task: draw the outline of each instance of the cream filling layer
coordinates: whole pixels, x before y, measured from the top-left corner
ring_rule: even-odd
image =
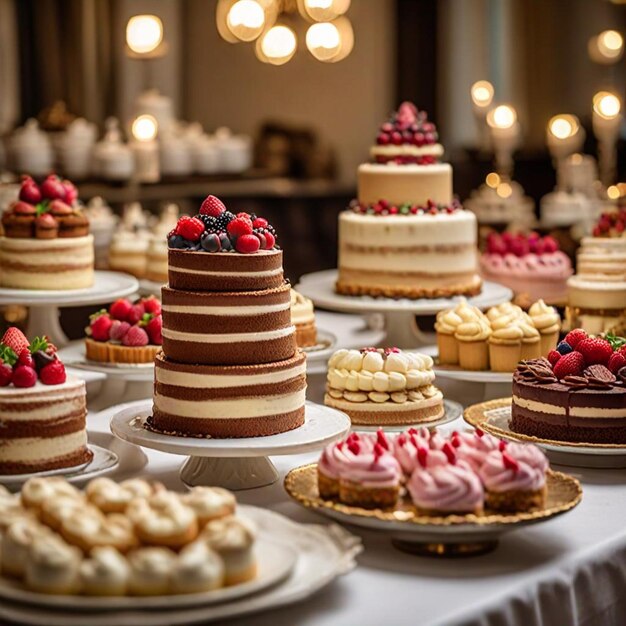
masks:
[[[246,375],[227,375],[195,374],[184,372],[178,372],[158,367],[155,368],[155,375],[157,382],[169,385],[191,388],[230,388],[244,386],[261,385],[279,383],[295,378],[306,373],[306,362],[289,369],[269,373]]]
[[[428,408],[442,403],[443,396],[440,392],[430,398],[422,400],[408,400],[404,403],[395,403],[390,401],[383,403],[378,403],[369,401],[365,402],[352,402],[342,399],[336,399],[326,393],[325,403],[336,408],[350,410],[356,410],[364,412],[384,412],[388,411],[399,412],[408,412],[423,408]]]
[[[585,407],[570,407],[569,415],[573,417],[594,418],[622,418],[626,417],[626,407],[622,408],[607,408]],[[532,411],[558,415],[566,415],[566,408],[558,406],[513,396],[513,400],[514,404]]]
[[[296,331],[294,325],[270,331],[246,333],[227,333],[221,334],[191,333],[163,328],[162,331],[163,336],[171,340],[186,341],[197,343],[218,344],[227,343],[255,342],[276,339],[288,336]]]
[[[305,402],[306,388],[295,393],[286,395],[235,399],[192,401],[175,399],[155,393],[154,400],[155,408],[165,413],[182,417],[198,419],[233,419],[266,417],[291,412],[303,407]]]
[[[3,409],[0,402],[0,421],[3,420],[21,422],[33,421],[54,420],[68,415],[71,413],[81,410],[86,414],[85,399],[76,398],[61,402],[52,400],[51,401],[45,400],[47,406],[28,411],[12,411]]]
[[[163,305],[162,310],[167,312],[174,313],[204,315],[217,315],[240,316],[256,315],[283,311],[290,309],[290,302],[270,305],[260,305],[240,306],[236,305],[230,306],[193,306],[171,305]]]
[[[269,277],[283,274],[283,268],[254,272],[245,272],[235,271],[229,272],[211,271],[188,269],[170,265],[169,269],[174,272],[188,274],[221,277],[239,277],[243,275],[247,277]]]
[[[558,406],[523,398],[513,395],[513,403],[523,408],[533,411],[546,413],[556,415],[565,415],[566,411],[565,407]]]
[[[0,461],[5,463],[12,462],[34,463],[68,455],[77,451],[87,445],[87,435],[85,429],[72,433],[56,437],[45,438],[35,437],[8,439],[0,439]]]

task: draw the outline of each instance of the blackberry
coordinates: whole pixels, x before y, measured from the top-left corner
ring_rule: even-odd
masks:
[[[216,219],[216,229],[220,231],[226,230],[226,226],[235,218],[235,215],[229,211],[225,211],[219,215]]]
[[[250,219],[253,223],[255,219],[257,219],[258,216],[254,213],[250,213],[249,216]]]
[[[265,229],[269,232],[276,238],[277,238],[276,232],[274,228],[271,224],[268,224],[267,228]]]
[[[217,218],[211,216],[202,214],[198,216],[204,224],[206,231],[211,232],[217,232]]]

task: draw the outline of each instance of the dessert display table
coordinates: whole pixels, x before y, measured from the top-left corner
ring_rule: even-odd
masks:
[[[96,271],[94,285],[88,289],[66,290],[24,290],[4,288],[0,288],[0,305],[18,304],[29,307],[29,319],[26,334],[30,337],[46,335],[58,347],[66,346],[68,339],[60,326],[59,317],[59,309],[64,307],[85,306],[111,302],[117,299],[129,296],[136,292],[138,288],[138,281],[133,277],[122,273],[107,271]]]
[[[433,315],[444,309],[453,306],[457,298],[421,299],[416,300],[384,298],[375,298],[367,296],[346,296],[335,293],[334,288],[337,277],[337,270],[326,270],[302,276],[299,283],[295,288],[301,293],[312,300],[316,306],[338,312],[363,314],[370,313],[384,313],[386,334],[380,346],[395,346],[401,348],[411,348],[432,342],[433,338],[426,335],[420,330],[415,320],[416,316]],[[481,294],[468,299],[469,303],[483,310],[510,300],[513,294],[511,290],[495,283],[485,282]]]
[[[181,479],[187,486],[208,485],[217,485],[234,490],[249,489],[270,484],[278,480],[278,473],[268,457],[272,455],[286,455],[322,449],[325,445],[346,435],[350,428],[350,420],[345,414],[327,407],[307,402],[305,410],[305,424],[299,428],[280,434],[264,437],[233,439],[213,439],[176,437],[153,432],[144,428],[144,419],[150,415],[152,408],[152,401],[141,401],[123,407],[111,418],[111,431],[122,439],[142,446],[189,457],[180,470]]]

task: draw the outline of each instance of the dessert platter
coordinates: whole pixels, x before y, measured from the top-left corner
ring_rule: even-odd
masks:
[[[397,435],[386,435],[382,429],[375,434],[352,434],[346,439],[326,447],[318,462],[292,470],[285,478],[285,487],[289,495],[302,505],[339,521],[388,533],[397,548],[417,554],[432,556],[473,556],[494,549],[501,535],[526,525],[541,522],[571,510],[580,502],[582,491],[579,482],[571,476],[550,470],[544,454],[535,446],[502,441],[480,430],[454,433],[449,437],[423,427]]]
[[[487,308],[511,298],[511,290],[495,283],[483,282],[478,274],[476,217],[453,197],[451,165],[439,161],[443,153],[434,124],[411,103],[405,102],[381,128],[371,154],[374,162],[360,165],[358,169],[358,197],[339,216],[339,253],[338,270],[328,270],[303,276],[297,289],[318,306],[336,311],[358,313],[379,312],[385,314],[387,334],[384,344],[413,348],[420,336],[415,325],[415,315],[431,315],[450,305],[452,297],[467,296],[476,307]]]

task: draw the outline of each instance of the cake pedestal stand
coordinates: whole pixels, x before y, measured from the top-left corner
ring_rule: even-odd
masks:
[[[90,288],[71,290],[27,290],[4,288],[0,288],[0,305],[20,305],[29,307],[29,318],[27,332],[29,338],[45,335],[58,347],[66,346],[68,339],[61,327],[59,320],[59,309],[64,307],[85,306],[101,304],[132,295],[138,288],[138,281],[133,277],[122,273],[106,271],[96,271],[94,275],[94,284]]]
[[[278,473],[268,457],[272,455],[283,455],[298,454],[322,449],[326,445],[346,435],[350,429],[350,420],[343,412],[307,401],[305,409],[305,425],[291,431],[265,437],[228,439],[184,438],[152,432],[144,428],[145,419],[151,414],[152,402],[143,400],[124,407],[112,417],[110,427],[115,435],[134,444],[174,454],[189,456],[180,470],[181,480],[188,486],[221,486],[231,490],[251,489],[272,484],[278,479]]]
[[[299,283],[295,288],[301,293],[312,300],[316,306],[333,311],[362,314],[373,313],[382,313],[385,318],[386,335],[381,343],[381,347],[394,346],[407,349],[434,342],[434,338],[420,330],[414,317],[434,315],[440,311],[455,306],[460,297],[410,300],[411,299],[376,298],[368,296],[346,296],[335,293],[334,288],[337,277],[337,270],[325,270],[302,276]],[[469,303],[483,310],[510,300],[513,295],[511,290],[499,284],[485,281],[480,295],[467,298]]]

